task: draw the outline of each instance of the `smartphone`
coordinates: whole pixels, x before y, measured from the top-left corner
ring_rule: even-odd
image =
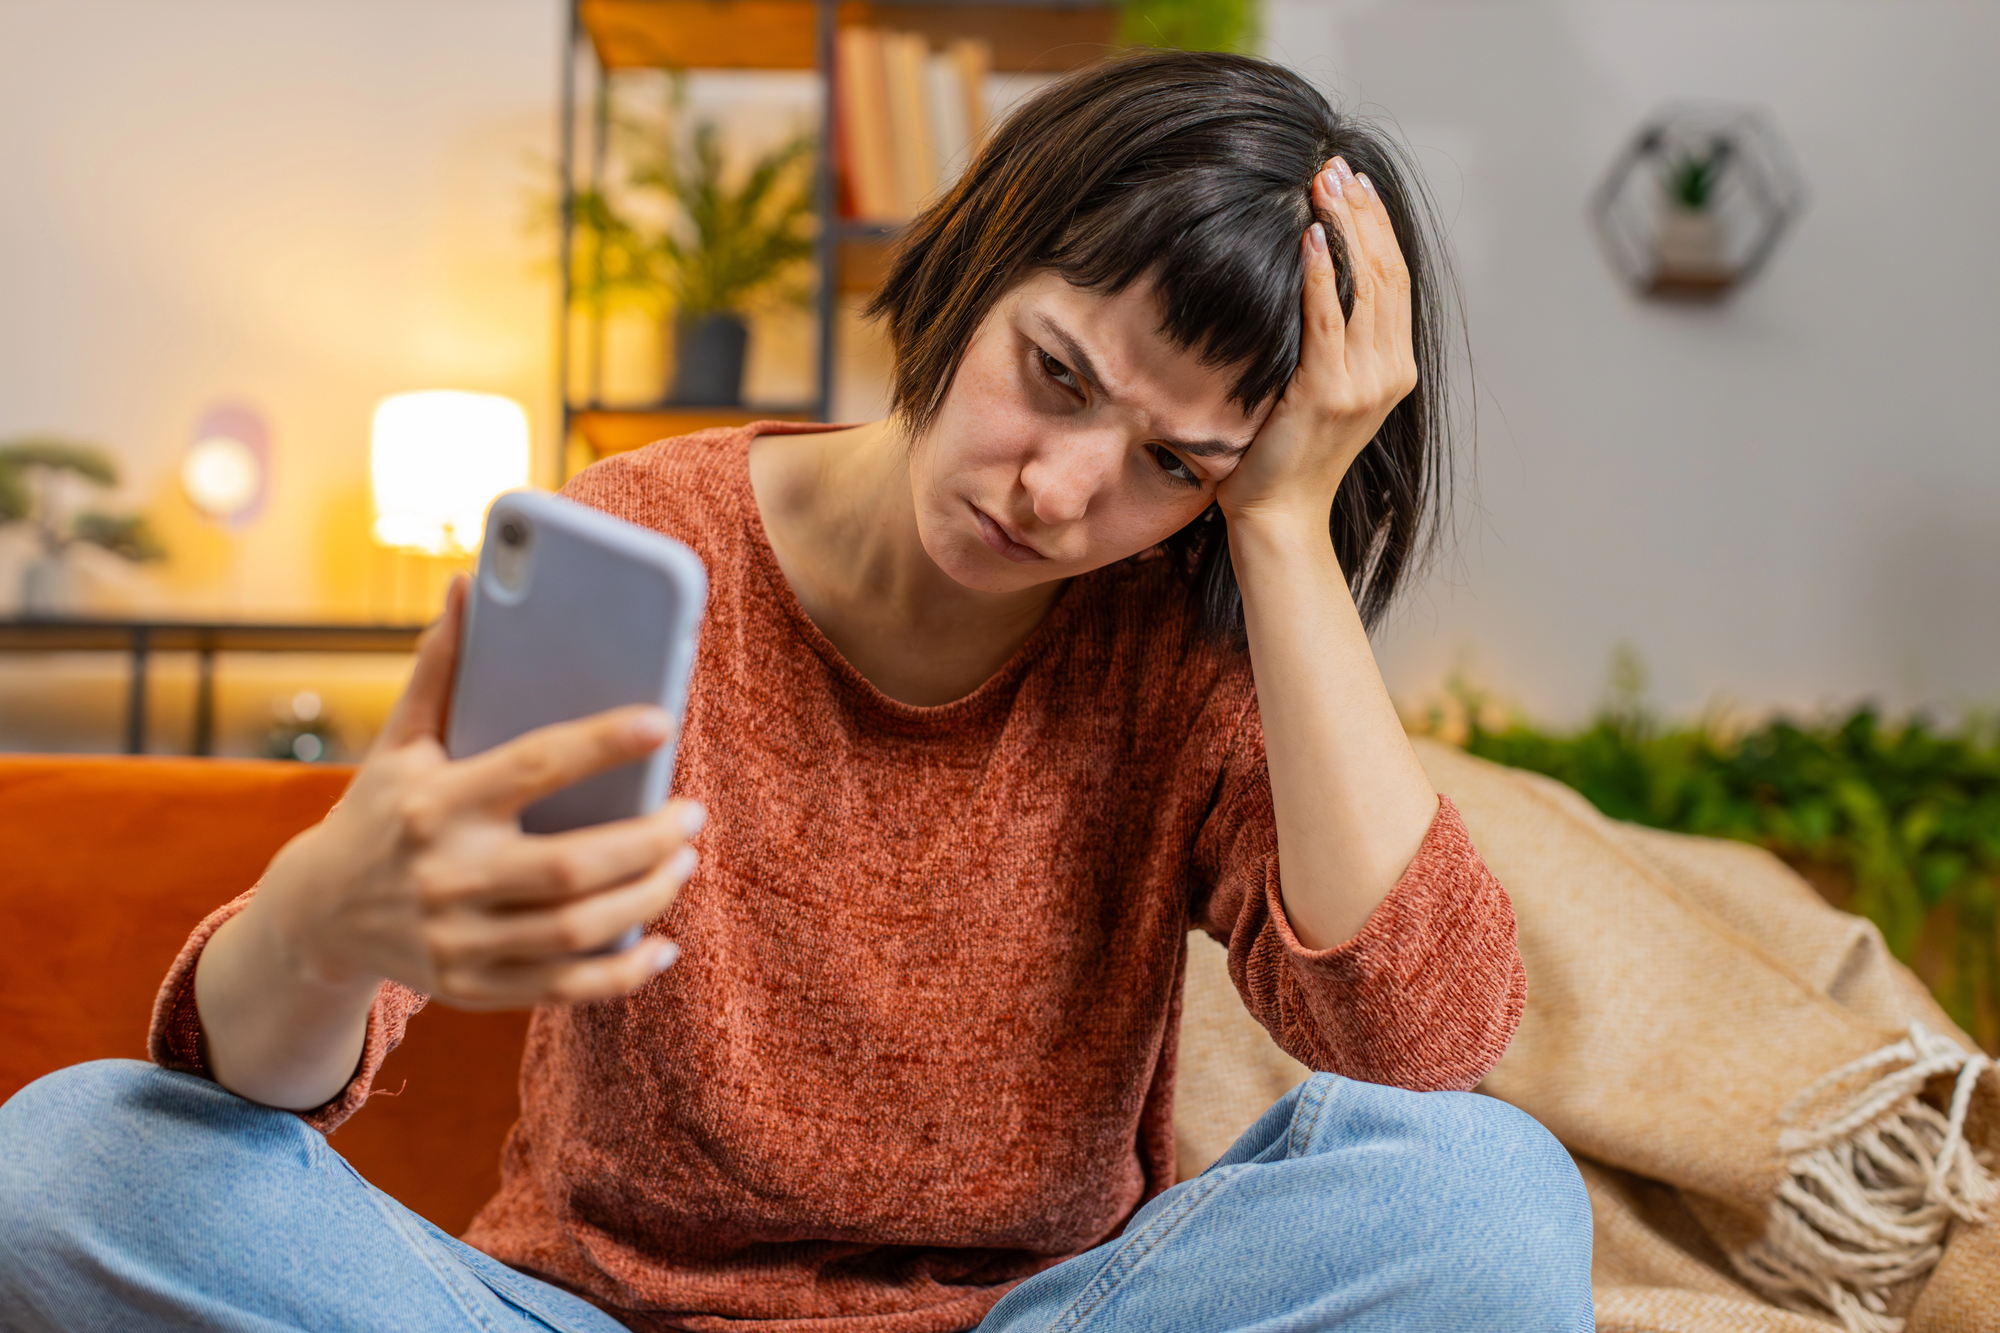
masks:
[[[681,719],[707,594],[707,574],[698,556],[681,542],[542,491],[502,494],[489,511],[478,566],[465,612],[445,739],[447,753],[455,759],[479,753],[534,729],[628,704],[656,704]],[[521,826],[529,833],[551,833],[648,813],[662,805],[671,785],[677,736],[640,761],[602,772],[540,799],[521,811]]]

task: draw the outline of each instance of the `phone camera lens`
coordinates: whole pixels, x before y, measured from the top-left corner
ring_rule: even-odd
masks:
[[[498,530],[502,543],[511,547],[519,547],[525,544],[527,535],[525,525],[518,520],[509,518],[502,521]]]

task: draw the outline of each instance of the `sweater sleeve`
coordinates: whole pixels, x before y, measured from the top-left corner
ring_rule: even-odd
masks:
[[[194,996],[194,974],[202,951],[217,929],[246,906],[255,893],[254,887],[213,912],[198,924],[172,964],[156,998],[148,1039],[148,1057],[161,1067],[213,1079],[203,1056],[200,1019]],[[363,1051],[354,1075],[343,1089],[323,1105],[298,1114],[321,1133],[330,1133],[357,1111],[374,1092],[373,1081],[387,1055],[401,1043],[409,1019],[424,1006],[427,997],[395,982],[384,982],[369,1013]]]
[[[1414,1090],[1468,1090],[1498,1063],[1522,1017],[1527,981],[1510,900],[1473,845],[1455,806],[1441,795],[1434,820],[1413,862],[1354,938],[1329,950],[1307,950],[1294,935],[1282,903],[1274,816],[1260,724],[1253,705],[1225,762],[1215,800],[1197,838],[1195,923],[1227,947],[1229,972],[1248,1008],[1284,1050],[1312,1069]]]

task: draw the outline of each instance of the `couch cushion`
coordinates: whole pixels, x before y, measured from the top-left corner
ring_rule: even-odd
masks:
[[[255,881],[278,847],[322,816],[343,789],[352,770],[281,763],[186,759],[0,756],[0,946],[7,950],[0,985],[0,1100],[46,1072],[78,1062],[109,1057],[144,1058],[149,1015],[160,980],[195,922]],[[380,1097],[330,1141],[371,1180],[447,1230],[458,1232],[496,1187],[499,1146],[517,1113],[515,1087],[526,1014],[471,1015],[432,1006],[417,1017],[402,1048],[388,1062],[376,1086],[403,1093]]]

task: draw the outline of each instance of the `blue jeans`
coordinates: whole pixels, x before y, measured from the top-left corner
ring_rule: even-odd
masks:
[[[250,1104],[201,1079],[126,1060],[70,1067],[28,1086],[0,1108],[0,1328],[16,1333],[56,1330],[407,1330],[413,1333],[624,1333],[619,1322],[573,1295],[516,1271],[449,1237],[364,1181],[316,1132],[291,1115]],[[979,1325],[980,1333],[1210,1333],[1591,1331],[1590,1211],[1581,1180],[1563,1148],[1529,1116],[1472,1094],[1416,1094],[1320,1074],[1282,1098],[1203,1176],[1170,1189],[1138,1212],[1119,1237],[1020,1284]]]

